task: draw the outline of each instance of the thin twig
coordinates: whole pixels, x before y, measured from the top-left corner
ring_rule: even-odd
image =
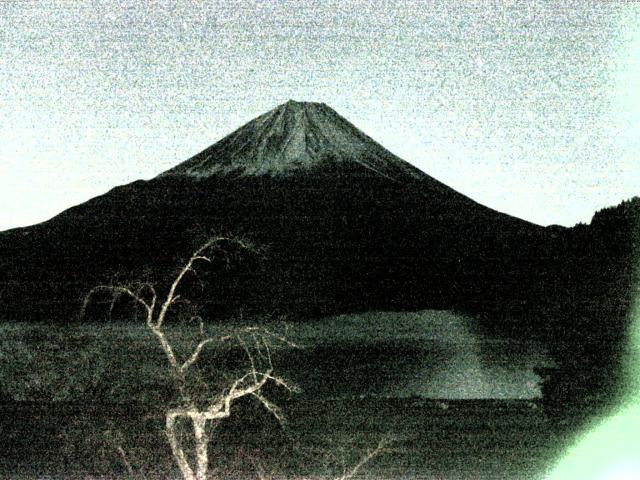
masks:
[[[352,469],[345,468],[343,475],[341,477],[337,477],[336,480],[348,480],[354,478],[360,469],[374,458],[378,456],[383,450],[387,444],[386,440],[382,438],[376,448],[368,451]]]

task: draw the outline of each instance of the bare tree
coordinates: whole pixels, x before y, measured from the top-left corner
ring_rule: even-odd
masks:
[[[262,391],[266,384],[271,383],[290,391],[294,390],[293,386],[275,374],[272,362],[272,348],[279,343],[293,345],[284,338],[265,329],[256,327],[246,327],[229,334],[215,337],[206,335],[202,320],[198,317],[193,317],[198,323],[201,338],[192,350],[180,358],[165,331],[165,324],[171,309],[182,296],[179,292],[182,282],[188,274],[193,273],[195,263],[212,263],[217,252],[221,252],[221,245],[231,243],[245,250],[252,250],[251,246],[239,239],[224,237],[216,237],[210,239],[194,252],[173,280],[165,297],[160,300],[154,286],[149,283],[140,283],[133,285],[100,285],[93,288],[86,297],[83,308],[85,310],[93,295],[101,291],[110,294],[110,310],[121,296],[126,296],[133,300],[145,314],[147,328],[156,338],[166,358],[168,372],[179,394],[179,404],[165,411],[165,422],[166,432],[173,456],[185,480],[206,480],[209,466],[208,444],[209,440],[208,424],[230,416],[233,403],[243,397],[250,396],[259,401],[278,421],[282,422],[283,417],[279,407],[266,398]],[[188,373],[199,361],[205,348],[211,344],[220,344],[234,342],[246,353],[248,367],[244,371],[231,380],[216,393],[204,399],[196,398],[188,384]],[[195,462],[190,462],[177,433],[177,425],[180,420],[190,421],[192,428]]]

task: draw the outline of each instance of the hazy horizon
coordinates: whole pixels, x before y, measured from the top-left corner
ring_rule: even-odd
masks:
[[[313,7],[307,2],[210,2],[206,3],[151,1],[124,6],[112,1],[85,0],[72,3],[48,0],[3,2],[0,8],[0,106],[1,148],[0,185],[0,230],[41,222],[72,206],[133,180],[150,178],[206,148],[246,122],[290,99],[326,103],[387,149],[456,190],[489,207],[542,225],[588,222],[595,211],[639,194],[640,154],[640,4],[629,2],[466,2],[387,2],[377,5],[331,1]]]

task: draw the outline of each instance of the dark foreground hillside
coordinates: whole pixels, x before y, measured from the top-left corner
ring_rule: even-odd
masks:
[[[247,419],[248,415],[261,414],[250,403],[239,406],[238,415],[246,418],[222,424],[214,430],[210,446],[212,471],[223,472],[225,478],[257,478],[260,470],[277,478],[338,478],[346,467],[355,465],[367,449],[375,448],[381,439],[389,441],[386,450],[364,467],[359,478],[403,478],[456,480],[473,479],[542,479],[568,445],[574,430],[569,423],[551,419],[534,403],[519,401],[469,401],[449,402],[445,410],[439,402],[415,399],[321,400],[305,398],[291,400],[286,406],[289,422],[285,430],[265,416]],[[129,478],[119,447],[135,470],[134,478],[178,478],[179,473],[173,464],[167,442],[162,434],[162,412],[145,405],[54,405],[41,404],[1,404],[0,409],[4,448],[0,457],[0,475],[4,478]]]
[[[298,347],[280,347],[272,352],[276,373],[303,388],[298,394],[270,388],[264,393],[286,413],[287,422],[281,426],[257,401],[243,400],[234,407],[233,415],[212,429],[210,457],[213,471],[227,478],[258,478],[257,472],[272,473],[275,478],[336,478],[382,440],[387,441],[386,450],[364,467],[359,478],[541,479],[575,439],[576,434],[589,426],[584,410],[550,405],[540,397],[536,368],[551,361],[537,343],[489,338],[472,331],[473,319],[441,310],[407,314],[376,312],[352,316],[345,315],[292,325],[288,329],[271,323],[271,330],[285,333]],[[0,455],[0,478],[128,478],[125,460],[132,466],[135,478],[179,478],[164,433],[164,413],[176,395],[166,369],[166,360],[143,322],[136,324],[110,323],[50,327],[45,324],[3,324],[0,333],[0,427],[4,435]],[[228,373],[248,368],[242,348],[209,348],[196,370],[215,388],[229,383]],[[194,325],[179,322],[166,331],[181,355],[199,338]],[[220,326],[208,326],[207,333],[213,335]],[[190,438],[186,424],[184,442]]]

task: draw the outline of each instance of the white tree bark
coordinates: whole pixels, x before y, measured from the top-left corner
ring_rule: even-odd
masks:
[[[195,448],[197,467],[196,480],[206,480],[207,476],[209,458],[208,457],[208,438],[206,432],[206,418],[201,414],[192,416],[192,418],[195,440]]]
[[[179,468],[184,480],[195,480],[196,478],[193,471],[190,466],[178,439],[176,429],[176,422],[179,416],[173,414],[171,411],[166,413],[166,433],[169,441],[173,456]]]

